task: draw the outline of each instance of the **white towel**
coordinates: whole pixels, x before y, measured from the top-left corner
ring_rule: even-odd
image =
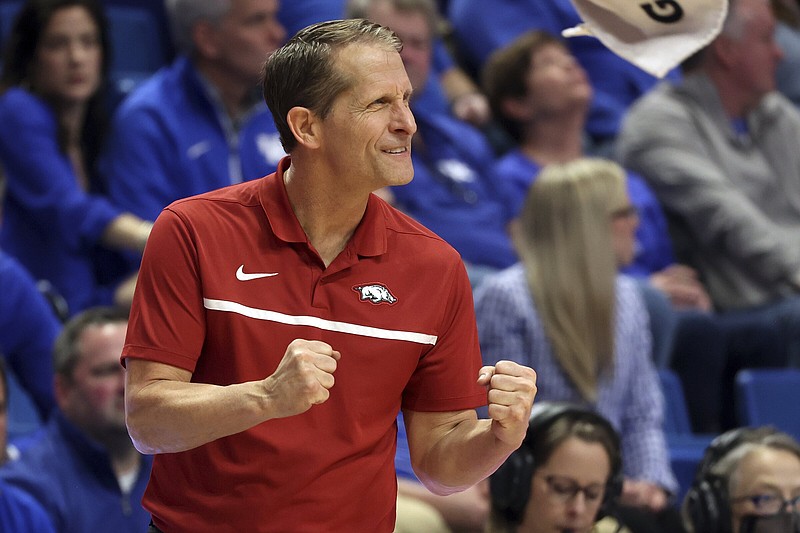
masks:
[[[616,54],[654,76],[662,77],[684,60],[711,42],[721,30],[728,8],[728,0],[571,0],[582,19],[583,23],[573,28],[566,29],[561,33],[565,38],[583,35],[593,35]]]

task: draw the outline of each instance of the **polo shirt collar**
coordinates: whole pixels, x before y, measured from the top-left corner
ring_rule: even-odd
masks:
[[[292,208],[286,191],[283,177],[291,162],[290,156],[286,156],[279,162],[276,172],[264,179],[260,192],[260,201],[274,235],[281,240],[288,243],[305,243],[310,246],[306,236]],[[362,257],[378,256],[384,254],[387,249],[387,229],[386,210],[388,206],[374,194],[369,197],[367,207],[364,215],[356,230],[345,248],[345,252],[349,250]]]

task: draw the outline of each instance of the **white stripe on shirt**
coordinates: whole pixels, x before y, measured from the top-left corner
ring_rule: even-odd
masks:
[[[250,307],[234,302],[214,299],[204,298],[204,307],[208,309],[235,313],[252,318],[290,325],[308,326],[330,331],[390,340],[399,340],[423,344],[436,345],[438,336],[421,333],[394,330],[390,330],[343,322],[333,321],[311,316],[296,316]]]

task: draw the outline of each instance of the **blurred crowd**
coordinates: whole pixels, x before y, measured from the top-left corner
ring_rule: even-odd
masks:
[[[527,439],[492,478],[457,495],[435,496],[422,486],[411,467],[402,416],[397,419],[398,532],[477,531],[800,532],[800,447],[788,428],[747,428],[735,393],[737,374],[748,369],[786,369],[800,366],[800,3],[795,0],[732,0],[720,35],[660,80],[616,56],[594,37],[560,37],[581,20],[570,0],[0,0],[0,455],[0,531],[145,531],[151,518],[140,505],[152,459],[135,450],[126,431],[120,356],[143,249],[160,210],[177,200],[271,174],[286,154],[259,85],[265,59],[299,29],[324,20],[361,17],[391,28],[403,41],[402,60],[412,87],[414,181],[375,193],[449,242],[462,258],[471,282],[484,365],[508,358],[536,369],[538,393]],[[665,423],[668,400],[660,375],[677,375],[697,445],[692,478],[676,476],[674,449]]]

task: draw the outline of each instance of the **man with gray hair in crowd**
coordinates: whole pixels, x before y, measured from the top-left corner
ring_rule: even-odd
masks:
[[[646,178],[668,215],[678,257],[700,273],[717,310],[758,315],[782,327],[790,347],[789,358],[800,363],[800,168],[800,114],[791,102],[776,91],[776,68],[783,54],[775,39],[776,21],[769,0],[732,0],[724,27],[713,42],[682,64],[683,78],[678,84],[664,83],[637,101],[626,116],[618,143],[619,156],[625,166]]]
[[[166,0],[166,6],[176,44],[180,53],[172,65],[161,70],[131,93],[116,111],[106,152],[100,163],[100,170],[108,184],[110,196],[116,204],[147,220],[155,220],[162,208],[175,200],[266,175],[274,171],[280,158],[284,155],[274,123],[259,91],[260,74],[265,59],[284,42],[287,34],[277,18],[279,0]]]

